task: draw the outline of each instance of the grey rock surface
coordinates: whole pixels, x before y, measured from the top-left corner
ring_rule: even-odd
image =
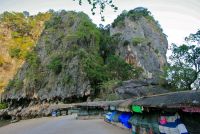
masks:
[[[162,74],[162,70],[163,66],[167,64],[166,55],[167,50],[168,46],[168,42],[166,36],[164,35],[156,22],[152,21],[153,20],[149,21],[146,17],[142,17],[138,20],[131,20],[130,18],[126,17],[124,21],[125,25],[123,26],[117,26],[113,28],[110,29],[110,34],[113,35],[119,35],[120,40],[118,44],[116,44],[118,48],[117,47],[116,53],[120,56],[125,59],[132,59],[132,63],[137,66],[142,68],[144,70],[143,75],[144,78],[155,78],[159,79],[159,75]],[[142,41],[135,44],[133,42],[133,40],[138,38]],[[125,45],[125,42],[129,42],[127,43]]]
[[[79,13],[71,12],[65,12],[63,11],[57,15],[49,21],[49,25],[52,23],[57,23],[52,26],[46,26],[39,39],[36,46],[35,51],[39,61],[39,65],[34,69],[27,60],[24,64],[13,79],[17,81],[23,82],[23,86],[19,87],[13,86],[9,89],[7,89],[2,98],[5,100],[12,100],[14,99],[18,101],[21,99],[27,99],[48,100],[46,101],[52,100],[56,101],[57,100],[62,100],[70,98],[81,98],[85,96],[89,96],[91,90],[90,83],[86,75],[83,70],[79,56],[73,55],[73,51],[70,50],[77,45],[78,45],[79,49],[87,49],[94,44],[83,44],[85,43],[78,44],[78,38],[74,40],[75,39],[69,39],[74,32],[76,32],[81,20]],[[56,74],[51,70],[48,67],[51,61],[55,57],[60,57],[61,61],[62,67],[61,71],[57,74]],[[70,23],[72,21],[71,16],[76,16],[74,22]],[[59,20],[61,22],[54,22]]]
[[[148,80],[131,80],[123,82],[121,86],[115,89],[119,96],[123,98],[123,99],[139,97],[150,96],[152,95],[165,93],[169,92],[169,91],[160,86],[160,85],[151,79],[146,79]]]

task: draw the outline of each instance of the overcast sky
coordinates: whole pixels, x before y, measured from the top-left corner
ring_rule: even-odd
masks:
[[[173,43],[177,43],[181,44],[186,36],[187,36],[191,33],[195,33],[200,27],[200,0],[113,0],[114,4],[120,9],[116,12],[112,12],[114,11],[108,7],[104,13],[106,21],[102,23],[98,12],[95,16],[91,15],[90,9],[92,8],[87,4],[86,0],[82,0],[84,4],[80,7],[77,0],[75,3],[73,0],[0,0],[0,13],[7,11],[27,11],[31,14],[35,14],[39,12],[44,12],[50,9],[58,10],[63,9],[68,10],[83,11],[88,14],[97,25],[101,23],[105,25],[105,24],[109,24],[124,10],[128,10],[136,8],[134,7],[142,6],[148,8],[152,13],[156,20],[158,20],[165,33],[168,37],[169,44]]]

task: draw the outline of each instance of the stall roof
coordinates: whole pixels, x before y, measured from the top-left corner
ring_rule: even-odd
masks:
[[[161,108],[179,108],[196,107],[200,107],[200,91],[183,91],[179,92],[174,92],[162,94],[155,95],[137,98],[132,98],[124,100],[108,101],[104,101],[88,102],[69,104],[64,104],[57,106],[57,105],[53,107],[61,108],[80,107],[103,107],[114,106],[118,109],[120,109],[123,111],[129,111],[131,105],[139,105],[144,107]]]
[[[114,101],[103,101],[89,102],[80,103],[74,104],[74,106],[81,107],[101,107],[112,106],[116,106],[125,101],[126,100],[118,100]]]
[[[155,95],[147,97],[137,98],[139,99],[134,99],[132,103],[134,105],[138,105],[146,107],[150,107],[167,108],[174,108],[191,107],[200,107],[200,91],[183,91],[179,92],[174,92],[163,94]]]

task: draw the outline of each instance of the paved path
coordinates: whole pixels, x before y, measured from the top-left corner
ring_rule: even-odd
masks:
[[[2,127],[0,127],[0,134],[130,134],[129,130],[124,130],[120,128],[113,126],[110,124],[106,123],[102,120],[75,120],[73,116],[65,116],[61,117],[50,117],[27,120],[24,120],[17,123],[10,124],[6,126]]]

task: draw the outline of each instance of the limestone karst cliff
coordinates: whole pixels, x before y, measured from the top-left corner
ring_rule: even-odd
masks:
[[[157,81],[162,73],[163,67],[167,64],[166,55],[167,50],[168,46],[168,42],[166,36],[162,31],[158,22],[152,17],[150,12],[147,9],[140,7],[137,8],[128,12],[124,12],[114,21],[110,30],[110,34],[118,36],[119,40],[116,50],[116,54],[124,58],[128,63],[141,67],[143,70],[143,76],[144,78],[153,79],[157,79]]]
[[[137,80],[142,79],[153,79],[154,83],[159,80],[162,73],[162,67],[167,63],[166,58],[166,53],[168,45],[166,37],[163,33],[159,25],[153,18],[148,10],[144,8],[139,8],[123,13],[112,23],[112,26],[101,29],[96,27],[87,15],[82,12],[78,13],[70,11],[62,11],[53,13],[51,19],[45,23],[45,27],[40,36],[33,50],[26,54],[25,62],[8,84],[2,96],[3,100],[13,102],[27,103],[27,106],[32,100],[37,101],[55,101],[72,102],[85,101],[90,98],[94,99],[99,97],[105,99],[110,95],[114,95],[114,99],[117,99],[116,93],[113,89],[120,85],[122,81],[133,79]]]

